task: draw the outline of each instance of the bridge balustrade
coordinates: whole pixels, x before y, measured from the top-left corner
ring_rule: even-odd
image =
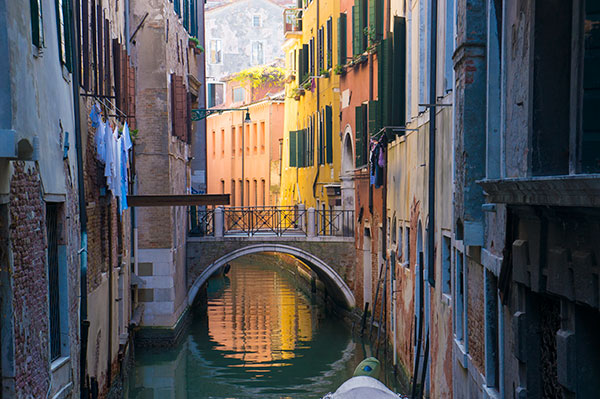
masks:
[[[189,207],[190,236],[232,237],[237,236],[295,236],[314,237],[321,236],[354,237],[354,212],[350,210],[316,210],[312,208],[306,209],[302,205],[298,206],[264,206],[242,207]]]

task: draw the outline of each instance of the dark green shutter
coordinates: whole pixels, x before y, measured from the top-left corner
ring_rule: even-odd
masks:
[[[379,110],[381,122],[379,127],[394,125],[393,121],[391,119],[393,95],[393,83],[396,78],[392,73],[393,67],[393,44],[391,39],[384,39],[378,46],[378,65],[379,69],[378,74],[379,83],[378,88]]]
[[[297,156],[296,141],[296,131],[290,131],[289,134],[289,166],[292,167],[296,167],[297,165],[296,154]]]
[[[379,103],[378,101],[370,101],[368,104],[368,124],[369,132],[371,136],[377,134],[380,129]]]
[[[328,164],[333,162],[333,151],[332,118],[332,106],[325,106],[325,115],[326,137],[326,161]]]
[[[176,15],[181,16],[180,3],[181,0],[174,0],[174,11],[178,14]]]
[[[42,47],[44,43],[43,42],[43,24],[41,4],[41,0],[30,0],[31,21],[32,29],[32,43],[37,47]]]
[[[393,22],[394,22],[393,49],[393,78],[392,90],[393,94],[392,99],[391,124],[397,126],[404,126],[406,121],[406,113],[405,109],[406,105],[406,20],[402,17],[395,16]]]
[[[301,130],[297,131],[297,166],[300,167],[305,167],[306,165],[306,137],[305,130]]]
[[[57,33],[59,57],[61,64],[64,64],[68,71],[72,72],[71,40],[70,27],[70,0],[56,0],[56,13]]]
[[[304,82],[308,76],[309,70],[309,58],[310,60],[309,45],[305,43],[302,47],[303,65],[300,82]]]
[[[346,14],[340,14],[340,17],[338,19],[338,60],[337,65],[346,65],[346,59],[347,55],[346,51],[347,43],[346,39],[347,35],[346,20]]]
[[[361,53],[360,34],[359,35],[360,29],[360,5],[356,5],[352,7],[352,17],[353,23],[352,28],[352,41],[353,55],[355,56]]]
[[[363,125],[362,118],[363,111],[361,106],[357,106],[355,109],[355,157],[356,167],[363,166],[366,162],[363,155],[364,147],[363,139],[364,135],[362,128]]]
[[[375,35],[375,40],[380,40],[383,36],[383,4],[382,0],[368,0],[369,2],[368,6],[369,10],[369,27]]]

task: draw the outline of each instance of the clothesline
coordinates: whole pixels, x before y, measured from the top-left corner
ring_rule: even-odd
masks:
[[[97,103],[92,106],[90,114],[90,118],[92,122],[92,127],[96,129],[95,135],[96,155],[97,159],[105,165],[104,172],[107,182],[108,188],[118,200],[120,213],[127,209],[129,155],[129,151],[133,146],[130,135],[129,128],[126,121],[123,125],[122,131],[113,128],[106,117],[106,123],[103,119],[102,111]]]

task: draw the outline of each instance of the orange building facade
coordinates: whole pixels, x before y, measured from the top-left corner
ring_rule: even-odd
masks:
[[[214,113],[207,118],[207,188],[209,194],[230,194],[230,206],[263,206],[278,205],[281,175],[281,144],[283,136],[284,108],[284,95],[279,86],[272,84],[267,88],[263,87],[253,88],[251,84],[246,84],[232,79],[227,82],[226,91],[226,101],[221,107],[239,109]],[[242,108],[248,108],[250,122],[245,122],[246,112]]]

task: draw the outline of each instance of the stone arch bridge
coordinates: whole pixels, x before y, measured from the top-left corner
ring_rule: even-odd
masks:
[[[187,242],[187,268],[188,304],[191,306],[204,283],[223,266],[235,259],[248,254],[264,252],[276,252],[291,255],[302,261],[310,267],[328,287],[328,291],[336,301],[351,310],[357,304],[354,295],[355,285],[354,281],[356,258],[353,211],[317,211],[312,208],[305,210],[300,207],[255,207],[253,208],[220,208],[198,211],[194,210],[191,219],[191,230]]]

